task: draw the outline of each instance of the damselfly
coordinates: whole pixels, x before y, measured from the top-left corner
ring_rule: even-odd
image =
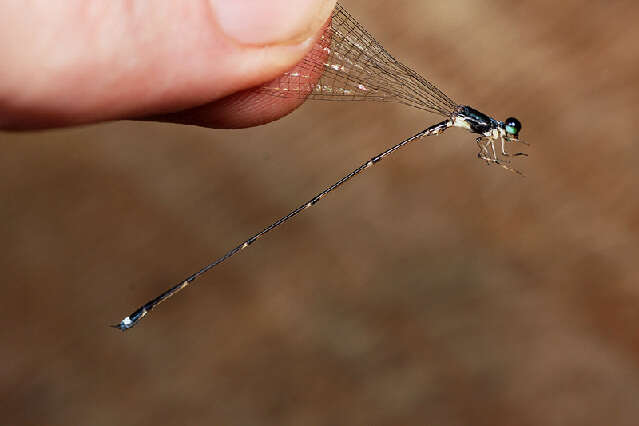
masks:
[[[412,142],[427,136],[437,135],[452,127],[460,127],[478,135],[475,140],[479,148],[478,157],[490,164],[495,164],[515,173],[520,173],[511,166],[507,158],[527,154],[519,153],[509,154],[506,149],[507,143],[525,143],[517,138],[522,126],[513,116],[502,122],[494,119],[469,106],[457,104],[433,84],[394,58],[338,3],[325,30],[305,59],[292,70],[273,82],[258,90],[274,96],[328,100],[377,101],[394,101],[447,117],[442,121],[433,125],[373,157],[292,211],[241,243],[219,258],[143,305],[113,327],[124,331],[136,325],[143,317],[160,303],[179,292],[206,272],[248,247],[261,237],[315,204],[326,195],[393,152]]]

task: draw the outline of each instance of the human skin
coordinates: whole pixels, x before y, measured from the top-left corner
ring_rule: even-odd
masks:
[[[3,0],[0,8],[0,129],[24,130],[67,126],[121,119],[152,119],[221,128],[247,127],[271,121],[287,114],[303,101],[261,95],[250,90],[275,78],[291,68],[307,54],[335,4],[335,0],[195,0],[177,2],[172,0],[66,0],[62,2],[46,0]]]

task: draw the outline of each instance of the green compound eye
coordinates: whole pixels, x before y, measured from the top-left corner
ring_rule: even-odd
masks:
[[[521,129],[521,123],[515,118],[513,117],[509,117],[505,122],[505,129],[508,134],[516,138]]]

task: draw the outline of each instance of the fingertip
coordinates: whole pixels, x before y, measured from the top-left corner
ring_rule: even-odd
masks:
[[[198,107],[174,113],[151,117],[150,120],[197,125],[213,128],[233,129],[250,127],[265,124],[279,119],[291,113],[305,102],[306,97],[312,93],[313,89],[321,77],[323,71],[312,64],[321,59],[327,53],[317,44],[304,58],[288,71],[276,78],[259,86],[237,92],[223,98]]]

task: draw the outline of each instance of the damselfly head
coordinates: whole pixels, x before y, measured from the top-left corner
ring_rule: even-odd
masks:
[[[510,138],[517,139],[522,126],[519,120],[513,117],[508,117],[504,123],[506,132]]]

